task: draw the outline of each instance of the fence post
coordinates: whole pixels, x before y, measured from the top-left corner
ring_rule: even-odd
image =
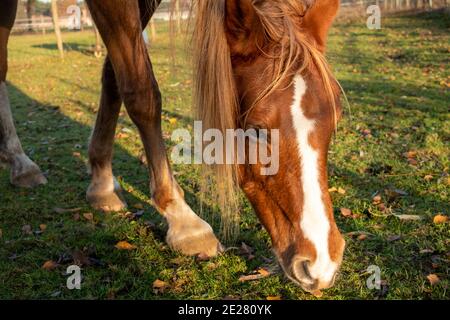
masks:
[[[51,3],[52,14],[55,32],[56,37],[57,41],[57,46],[60,53],[60,56],[63,60],[64,56],[64,52],[62,39],[60,27],[59,22],[57,0],[52,0]]]

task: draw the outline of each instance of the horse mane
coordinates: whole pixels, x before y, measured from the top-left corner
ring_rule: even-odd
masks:
[[[239,104],[232,66],[231,54],[225,27],[226,17],[226,0],[216,0],[212,1],[196,0],[193,7],[194,25],[192,38],[194,83],[193,101],[196,112],[196,117],[202,121],[204,130],[213,128],[218,129],[225,135],[227,129],[245,128],[247,117],[257,103],[269,95],[296,74],[301,73],[316,67],[325,87],[327,97],[333,109],[335,121],[337,123],[336,98],[334,87],[335,80],[322,53],[308,35],[301,30],[301,22],[312,1],[307,1],[291,0],[251,1],[252,5],[260,22],[266,45],[258,43],[259,53],[275,60],[277,67],[275,72],[271,71],[272,80],[270,85],[263,91],[245,114],[239,113]],[[214,195],[214,200],[219,206],[222,216],[222,232],[225,237],[234,237],[238,231],[239,211],[238,164],[205,167],[202,176],[202,194]],[[266,48],[270,48],[270,52],[266,52]]]

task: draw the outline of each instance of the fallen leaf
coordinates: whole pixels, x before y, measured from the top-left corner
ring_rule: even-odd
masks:
[[[120,241],[115,245],[115,249],[116,248],[120,250],[133,250],[137,248],[136,246],[131,244],[126,241]]]
[[[392,242],[397,241],[401,239],[401,236],[399,235],[392,235],[388,237],[387,240],[388,242]]]
[[[242,242],[240,250],[240,254],[246,258],[247,260],[251,260],[255,258],[255,257],[253,254],[254,251],[252,247],[249,246],[243,242]]]
[[[90,221],[94,221],[93,220],[94,217],[92,213],[84,213],[83,216],[86,220]]]
[[[165,282],[161,280],[158,279],[154,281],[152,286],[155,294],[162,293],[170,286]]]
[[[137,209],[142,210],[144,209],[144,207],[142,203],[137,203],[132,206]]]
[[[358,241],[363,241],[367,239],[368,238],[367,234],[360,234],[357,238]]]
[[[81,208],[64,209],[62,208],[54,208],[53,210],[57,213],[61,214],[64,213],[73,213],[81,211]]]
[[[346,208],[342,208],[340,209],[342,216],[347,217],[353,216],[352,215],[352,211],[350,209]]]
[[[72,253],[73,262],[75,265],[82,266],[89,266],[91,263],[89,259],[89,256],[84,252],[80,250],[77,250]]]
[[[22,232],[27,235],[31,235],[32,233],[32,229],[30,225],[24,225],[22,228]]]
[[[257,280],[268,277],[270,274],[270,272],[264,269],[259,269],[256,274],[254,274],[242,276],[239,279],[240,282],[244,282]]]
[[[281,296],[268,296],[266,299],[266,300],[271,301],[283,300],[281,298]]]
[[[338,193],[342,195],[345,195],[346,194],[346,190],[342,188],[339,187],[338,189]]]
[[[40,224],[39,227],[41,231],[45,231],[47,229],[47,225],[45,224]]]
[[[429,182],[433,180],[433,176],[431,175],[427,175],[424,177],[424,181],[425,179],[428,183]]]
[[[382,197],[380,195],[376,195],[372,200],[373,200],[373,204],[374,204],[376,205],[381,203],[382,201]]]
[[[429,274],[427,277],[427,278],[432,286],[433,286],[439,283],[440,281],[439,277],[435,274]]]
[[[73,157],[80,158],[81,157],[81,153],[77,152],[74,152],[72,153]]]
[[[175,118],[171,118],[170,117],[169,122],[171,125],[175,125],[177,123],[177,119]]]
[[[433,219],[433,223],[436,224],[443,224],[447,222],[448,222],[449,219],[448,216],[441,214],[436,215]]]
[[[406,215],[393,215],[396,217],[400,219],[400,220],[407,221],[418,221],[422,220],[422,216],[416,215],[408,215],[404,214]]]
[[[339,190],[335,187],[333,187],[328,190],[331,194],[332,193],[337,192]]]
[[[53,270],[58,267],[58,265],[55,261],[51,260],[46,261],[43,265],[41,269],[50,270],[48,271]]]

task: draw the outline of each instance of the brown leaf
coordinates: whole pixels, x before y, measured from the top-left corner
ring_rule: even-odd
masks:
[[[424,177],[424,181],[425,179],[428,183],[429,182],[433,180],[433,176],[431,175],[427,175]]]
[[[401,239],[401,236],[399,235],[392,235],[388,237],[387,240],[388,242],[392,242],[397,241]]]
[[[46,261],[43,265],[41,269],[50,270],[48,271],[53,270],[58,267],[58,265],[55,261],[51,260]]]
[[[61,214],[64,213],[73,213],[81,211],[81,208],[64,209],[62,208],[54,208],[53,210],[57,213]]]
[[[120,250],[133,250],[137,248],[136,246],[131,244],[126,241],[120,241],[115,245],[115,249],[116,248]]]
[[[241,276],[239,279],[240,282],[244,282],[257,280],[268,277],[271,273],[270,272],[266,270],[261,268],[262,269],[257,270],[257,272],[258,273],[249,275]]]
[[[93,215],[92,213],[84,213],[83,216],[87,221],[93,221],[94,216]]]
[[[88,255],[85,254],[85,252],[78,250],[77,250],[72,253],[72,255],[73,261],[75,265],[82,266],[87,266],[91,265]]]
[[[32,233],[32,229],[31,225],[24,225],[22,228],[22,232],[27,235],[31,235]]]
[[[45,231],[47,229],[47,225],[45,224],[40,224],[39,227],[41,231]]]
[[[269,296],[265,299],[269,301],[273,301],[282,300],[281,296]]]
[[[373,200],[373,204],[374,204],[376,205],[381,203],[382,201],[382,197],[380,195],[376,195],[372,200]]]
[[[335,187],[331,187],[333,188],[329,188],[328,192],[329,190],[329,193],[334,193],[338,191],[339,190]]]
[[[350,209],[346,208],[342,208],[340,209],[342,216],[347,217],[353,216],[352,215],[352,211]]]
[[[155,294],[164,293],[164,292],[168,287],[169,289],[169,285],[165,282],[161,280],[158,279],[154,281],[152,286]]]
[[[435,274],[429,274],[427,277],[427,278],[432,286],[433,286],[439,283],[440,281],[439,277]]]
[[[251,260],[255,258],[255,257],[253,254],[254,251],[252,247],[249,246],[243,242],[242,243],[240,249],[240,254],[246,258],[247,260]]]
[[[360,234],[357,238],[358,241],[363,241],[367,239],[368,238],[367,234]]]
[[[337,192],[342,195],[345,195],[346,194],[346,190],[340,187],[339,187]]]
[[[441,214],[436,215],[433,219],[433,223],[438,225],[439,224],[443,224],[447,222],[448,222],[449,218],[448,216]]]

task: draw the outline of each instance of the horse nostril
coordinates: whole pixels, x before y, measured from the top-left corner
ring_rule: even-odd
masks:
[[[298,259],[293,263],[292,270],[295,277],[299,282],[307,284],[312,284],[315,282],[310,273],[309,268],[310,264],[310,260],[306,259]]]

